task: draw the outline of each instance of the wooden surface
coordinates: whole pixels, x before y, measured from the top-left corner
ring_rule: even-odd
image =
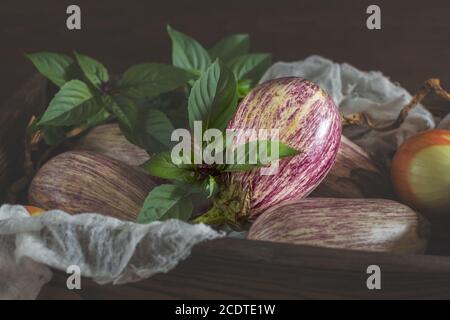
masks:
[[[152,61],[170,62],[170,44],[164,28],[167,22],[210,46],[222,36],[237,32],[251,33],[254,50],[272,52],[275,60],[298,60],[312,54],[320,54],[339,62],[348,62],[363,70],[380,70],[413,92],[427,77],[441,77],[444,86],[450,87],[449,0],[409,1],[377,1],[382,10],[382,31],[368,31],[365,26],[365,9],[371,2],[363,0],[329,1],[298,0],[282,1],[259,0],[255,1],[229,0],[220,2],[207,0],[185,1],[76,1],[82,8],[83,31],[68,31],[65,26],[65,8],[73,1],[49,0],[32,1],[18,0],[2,0],[0,4],[0,54],[2,73],[0,80],[1,124],[14,123],[11,117],[27,108],[26,104],[6,103],[6,98],[27,82],[34,71],[30,63],[23,58],[24,53],[44,50],[66,52],[74,50],[91,55],[101,60],[115,72],[120,72],[133,63]],[[193,254],[170,273],[156,276],[140,283],[123,286],[98,286],[86,279],[80,292],[69,292],[64,288],[65,278],[58,273],[54,281],[44,288],[40,298],[437,298],[450,297],[450,258],[427,256],[406,256],[345,251],[226,239],[205,243],[195,248]],[[377,263],[382,269],[382,291],[366,290],[366,266]],[[21,141],[12,131],[3,131],[11,134],[0,135],[2,145],[6,145],[6,141]],[[449,105],[434,99],[427,99],[429,105]],[[450,248],[448,239],[440,242],[444,250]],[[22,125],[26,118],[18,115]]]
[[[450,258],[427,256],[397,255],[338,250],[233,239],[222,239],[203,243],[194,248],[192,255],[167,274],[160,274],[141,282],[120,286],[108,285],[100,286],[84,278],[81,283],[81,290],[70,291],[65,289],[66,275],[58,272],[53,281],[42,290],[40,299],[190,299],[381,299],[423,299],[450,298]],[[367,266],[377,264],[381,269],[381,290],[368,290],[366,286],[367,274]]]

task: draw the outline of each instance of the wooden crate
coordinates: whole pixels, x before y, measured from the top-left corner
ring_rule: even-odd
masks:
[[[138,283],[117,286],[111,285],[99,285],[88,279],[82,279],[82,290],[69,291],[66,287],[66,274],[56,270],[54,278],[42,291],[39,298],[44,299],[147,299],[158,298],[203,299],[238,298],[271,299],[328,298],[366,298],[370,299],[401,298],[450,298],[450,257],[443,256],[450,253],[450,238],[444,233],[436,230],[429,253],[441,255],[406,255],[343,250],[234,239],[224,239],[209,241],[196,246],[193,250],[192,255],[167,274],[160,274]],[[9,184],[23,174],[23,167],[25,128],[31,115],[40,113],[47,105],[48,89],[44,78],[37,76],[32,79],[3,106],[0,130],[0,186],[3,194]],[[366,284],[367,277],[366,268],[372,264],[380,265],[382,275],[382,290],[368,290]],[[450,229],[445,227],[443,231]]]

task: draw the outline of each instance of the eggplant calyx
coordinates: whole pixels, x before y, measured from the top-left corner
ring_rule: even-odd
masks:
[[[250,188],[243,189],[242,187],[236,184],[229,184],[227,187],[214,197],[212,209],[210,209],[204,214],[191,221],[194,223],[204,223],[210,225],[226,225],[235,228],[239,228],[247,222],[248,220],[251,198],[251,193]]]

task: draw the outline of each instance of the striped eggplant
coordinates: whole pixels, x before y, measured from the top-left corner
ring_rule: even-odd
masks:
[[[155,185],[150,176],[135,168],[118,161],[96,153],[84,151],[71,151],[60,154],[48,161],[36,174],[31,183],[28,194],[30,204],[45,209],[59,209],[73,214],[87,212],[99,213],[125,220],[135,220],[147,195]]]
[[[146,151],[130,143],[125,137],[116,123],[112,123],[101,125],[90,130],[78,140],[74,147],[75,150],[83,150],[95,152],[123,162],[134,167],[140,165],[149,159],[149,156]]]
[[[335,162],[330,171],[322,182],[311,194],[312,197],[360,198],[393,198],[393,193],[388,173],[382,170],[363,149],[344,136],[342,136],[340,145]]]
[[[281,160],[277,174],[271,175],[260,175],[260,169],[233,174],[232,181],[244,188],[251,190],[249,216],[251,220],[268,208],[284,200],[306,197],[324,178],[334,163],[341,137],[341,128],[340,117],[337,107],[325,91],[315,84],[305,79],[297,77],[286,77],[267,81],[257,86],[243,99],[228,126],[229,129],[279,129],[279,140],[287,145],[300,151],[299,155]]]
[[[285,202],[273,207],[261,214],[251,227],[248,235],[249,239],[337,248],[371,251],[380,251],[400,253],[421,253],[425,251],[429,230],[429,226],[426,220],[407,206],[390,200],[380,199],[353,199],[309,198]]]

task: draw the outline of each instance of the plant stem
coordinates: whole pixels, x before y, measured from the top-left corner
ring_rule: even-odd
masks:
[[[407,105],[403,107],[398,116],[396,120],[386,125],[375,125],[368,115],[364,112],[352,113],[348,115],[342,115],[342,126],[353,125],[366,125],[373,130],[378,131],[387,131],[391,130],[396,129],[404,122],[410,111],[416,107],[429,93],[434,92],[436,95],[445,100],[450,101],[450,94],[441,87],[439,79],[433,78],[427,80],[424,85],[420,88]]]

